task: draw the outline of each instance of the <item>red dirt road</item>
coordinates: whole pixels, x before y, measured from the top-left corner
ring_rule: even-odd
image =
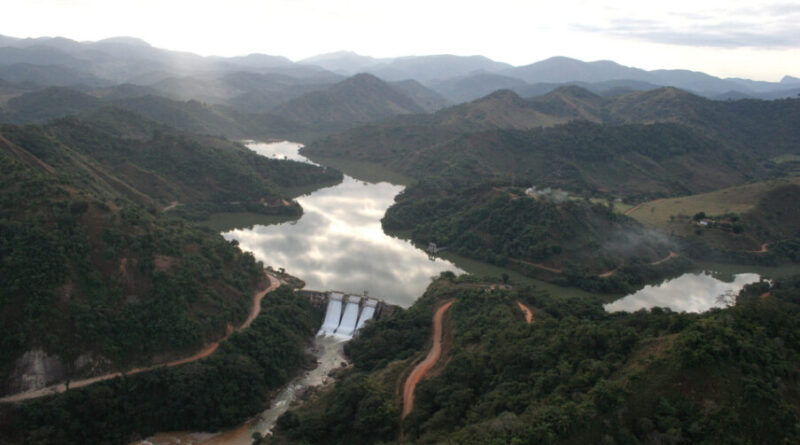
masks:
[[[532,323],[533,319],[534,319],[534,315],[530,308],[529,308],[520,301],[516,301],[519,307],[525,315],[525,319],[528,324]]]
[[[125,375],[130,375],[150,371],[164,366],[169,367],[177,366],[199,360],[208,356],[216,350],[221,342],[227,338],[234,330],[229,326],[228,332],[222,339],[207,346],[202,350],[192,356],[164,363],[157,364],[141,368],[134,368],[125,372],[116,372],[76,381],[69,382],[69,388],[78,388],[90,385],[97,382],[108,380]],[[36,390],[16,394],[0,398],[0,403],[17,402],[63,392],[67,389],[65,382]],[[246,321],[236,330],[242,330],[247,328],[260,312],[261,300],[268,293],[276,289],[281,284],[278,280],[269,274],[265,274],[270,281],[270,285],[265,289],[254,294],[252,307]]]
[[[433,344],[425,359],[414,368],[407,378],[403,388],[403,407],[402,418],[404,418],[413,410],[414,394],[415,388],[417,384],[425,375],[438,361],[441,355],[442,335],[442,323],[444,314],[453,304],[455,300],[450,300],[437,309],[433,318]]]

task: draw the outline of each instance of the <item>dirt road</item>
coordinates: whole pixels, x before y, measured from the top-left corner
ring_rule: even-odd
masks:
[[[108,380],[125,375],[131,375],[149,371],[162,367],[172,367],[199,360],[208,356],[216,350],[222,342],[234,331],[229,327],[228,331],[222,339],[207,346],[202,350],[192,356],[164,363],[157,364],[141,368],[134,368],[124,372],[117,372],[75,381],[69,383],[69,388],[78,388],[87,386],[97,382]],[[63,392],[67,389],[65,382],[36,390],[16,394],[0,398],[0,403],[16,402],[33,399],[57,393]],[[253,297],[253,303],[249,314],[246,320],[237,330],[241,330],[247,328],[260,312],[261,300],[268,293],[279,287],[280,283],[275,277],[265,273],[271,284],[265,289],[255,293]]]
[[[558,268],[550,267],[542,264],[530,262],[518,259],[512,258],[511,260],[518,263],[527,265],[541,269],[552,273],[561,274],[563,270]]]
[[[677,256],[676,252],[670,251],[668,255],[668,256],[654,262],[651,262],[650,265],[657,265],[665,262],[668,261]]]
[[[417,384],[425,375],[438,361],[441,355],[442,333],[443,329],[442,324],[444,314],[453,304],[455,300],[449,300],[436,310],[433,319],[433,325],[432,346],[425,359],[416,366],[409,375],[406,380],[403,389],[403,408],[402,417],[404,418],[413,410],[414,394],[415,388]]]
[[[528,324],[532,323],[533,319],[534,319],[534,315],[530,308],[529,308],[520,301],[516,301],[519,307],[525,315],[525,319]]]
[[[164,212],[170,211],[179,205],[179,202],[177,201],[172,201],[169,205],[164,207],[162,210]]]

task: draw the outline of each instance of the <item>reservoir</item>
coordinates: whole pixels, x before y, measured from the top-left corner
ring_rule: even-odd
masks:
[[[676,312],[704,312],[715,307],[721,308],[732,305],[735,301],[735,297],[746,284],[758,282],[762,276],[756,273],[739,273],[727,280],[718,274],[705,271],[684,274],[674,279],[666,280],[657,285],[648,285],[636,292],[614,302],[604,305],[605,311],[612,312],[624,311],[629,312],[656,307],[667,307]]]
[[[227,240],[237,239],[243,250],[252,252],[257,259],[274,268],[284,268],[287,272],[304,280],[308,289],[329,290],[360,294],[367,290],[369,295],[391,304],[408,307],[423,293],[433,277],[444,271],[451,271],[457,274],[465,272],[452,262],[438,258],[432,258],[408,241],[386,235],[383,231],[380,221],[396,195],[403,190],[403,186],[386,182],[368,183],[345,175],[343,182],[296,198],[304,212],[300,219],[269,224],[254,224],[249,227],[223,231],[223,235]],[[246,146],[264,156],[310,162],[297,153],[301,144],[288,142],[270,143],[251,142]]]

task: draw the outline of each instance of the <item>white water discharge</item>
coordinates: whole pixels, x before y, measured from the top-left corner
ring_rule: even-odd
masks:
[[[359,306],[360,298],[355,296],[347,297],[347,304],[340,324],[335,333],[335,336],[346,339],[350,339],[355,331],[359,313]]]
[[[356,326],[356,331],[360,330],[363,326],[366,321],[372,319],[375,313],[377,302],[374,300],[367,300],[362,310],[360,317]]]
[[[336,330],[339,326],[342,312],[342,303],[343,295],[340,293],[332,292],[329,299],[325,319],[322,326],[317,335],[333,335]]]

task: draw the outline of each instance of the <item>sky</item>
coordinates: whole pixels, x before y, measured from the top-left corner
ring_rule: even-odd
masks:
[[[676,68],[704,71],[712,75],[778,81],[786,74],[800,77],[800,1],[678,0],[655,2],[645,0],[597,1],[567,0],[407,0],[390,2],[379,0],[1,0],[0,34],[16,37],[61,36],[77,40],[96,40],[117,36],[138,37],[157,47],[209,55],[231,56],[255,53],[282,55],[295,61],[321,53],[346,50],[376,57],[437,54],[482,55],[515,65],[524,65],[555,56],[567,56],[587,61],[608,60],[645,69]]]

